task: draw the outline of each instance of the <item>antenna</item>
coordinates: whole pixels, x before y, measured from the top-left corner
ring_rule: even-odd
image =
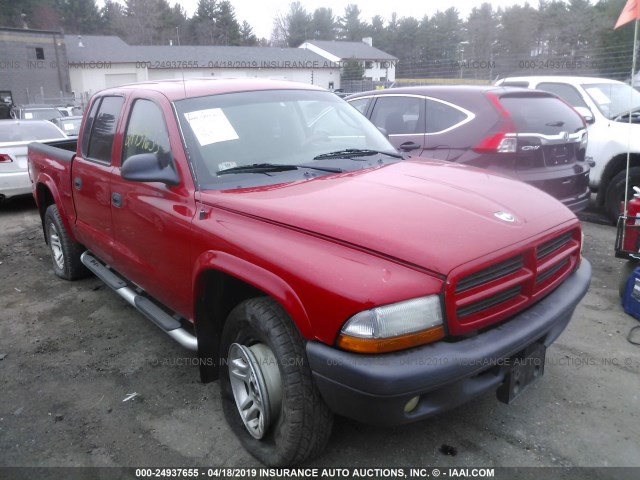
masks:
[[[184,74],[184,68],[181,68],[182,81],[183,85],[183,91],[185,98],[187,97],[186,84]]]

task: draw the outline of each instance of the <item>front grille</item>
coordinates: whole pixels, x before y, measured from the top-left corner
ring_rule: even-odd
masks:
[[[519,295],[522,288],[520,285],[491,296],[463,307],[459,308],[457,312],[459,318],[462,318],[471,315],[475,313],[489,308],[507,301]]]
[[[561,248],[569,242],[572,238],[572,232],[568,232],[544,243],[537,248],[537,259],[540,259],[553,252]]]
[[[461,292],[498,278],[503,277],[520,269],[523,265],[523,260],[522,256],[517,256],[510,259],[491,266],[468,276],[457,282],[456,288],[456,292]]]
[[[537,301],[558,286],[574,269],[579,262],[580,230],[576,228],[543,239],[523,247],[506,260],[502,260],[493,264],[481,266],[476,270],[466,271],[452,274],[445,292],[445,301],[450,334],[456,335],[479,329],[508,318]]]
[[[569,259],[565,259],[563,262],[556,264],[547,270],[543,272],[536,277],[536,285],[538,285],[553,277],[555,274],[563,268],[569,263]]]

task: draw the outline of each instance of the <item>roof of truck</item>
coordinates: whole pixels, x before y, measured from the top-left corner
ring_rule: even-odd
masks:
[[[273,90],[289,90],[293,89],[304,90],[325,90],[319,87],[302,83],[289,81],[251,78],[189,78],[187,79],[176,79],[152,81],[124,85],[104,90],[101,93],[140,89],[154,91],[161,93],[171,101],[202,96],[246,91]]]

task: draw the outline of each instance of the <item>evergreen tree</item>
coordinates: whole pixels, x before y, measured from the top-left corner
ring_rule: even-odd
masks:
[[[346,6],[344,16],[339,19],[338,24],[338,35],[340,40],[349,41],[361,41],[366,35],[369,29],[367,25],[360,18],[361,12],[356,4],[350,4]]]

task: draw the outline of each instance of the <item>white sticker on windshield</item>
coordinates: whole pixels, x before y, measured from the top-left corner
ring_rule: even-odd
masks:
[[[227,161],[229,162],[222,162],[218,164],[218,171],[221,171],[229,169],[234,168],[237,166],[237,163],[232,161]]]
[[[25,119],[33,119],[33,114],[29,112],[26,112],[24,113]]]
[[[590,88],[585,89],[593,99],[600,105],[606,105],[611,103],[611,101],[609,97],[598,88],[594,87]]]
[[[65,130],[68,131],[69,131],[74,129],[74,125],[69,123],[64,123],[66,124],[63,124]]]
[[[201,146],[232,140],[235,140],[239,138],[235,130],[224,113],[220,108],[209,109],[185,113],[185,117],[189,123],[197,139]]]

